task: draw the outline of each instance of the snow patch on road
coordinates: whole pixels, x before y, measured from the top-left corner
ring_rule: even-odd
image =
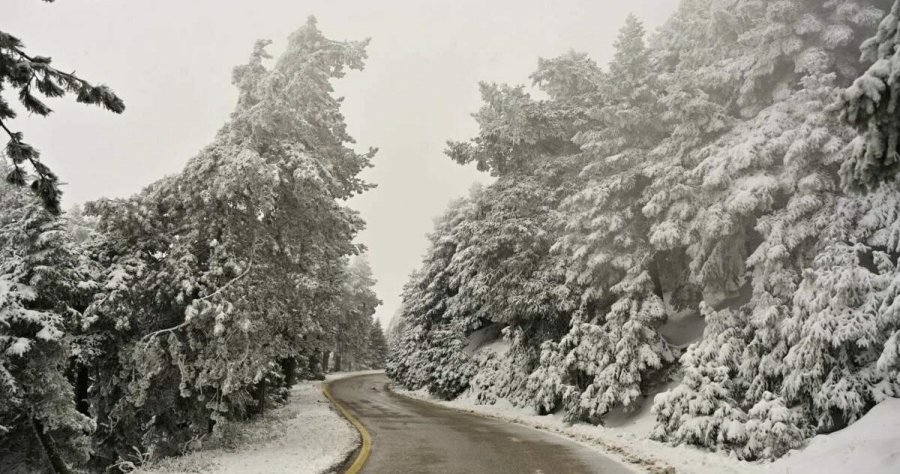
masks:
[[[360,445],[357,431],[335,411],[322,393],[321,381],[300,382],[292,388],[289,404],[270,411],[260,419],[235,425],[235,429],[241,431],[241,443],[234,449],[210,446],[181,457],[164,459],[150,469],[143,469],[138,472],[149,474],[209,473],[214,474],[266,474],[283,473],[316,474],[333,471]],[[337,378],[356,374],[337,374]],[[217,440],[210,444],[223,444]]]

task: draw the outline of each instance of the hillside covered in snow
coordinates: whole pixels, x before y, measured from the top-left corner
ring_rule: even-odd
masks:
[[[447,155],[461,164],[474,163],[497,180],[452,204],[432,231],[430,251],[405,288],[401,332],[392,342],[388,374],[403,387],[451,400],[463,393],[484,405],[504,400],[539,414],[558,414],[566,421],[613,425],[620,413],[646,410],[650,417],[643,436],[674,445],[685,444],[721,451],[742,460],[776,459],[817,436],[850,427],[875,407],[886,411],[900,394],[900,192],[897,187],[900,124],[896,119],[900,7],[887,0],[684,0],[665,26],[649,35],[633,16],[621,29],[612,61],[604,68],[582,52],[539,61],[530,87],[481,83],[484,106],[474,115],[481,131],[471,140],[448,142]],[[835,434],[831,441],[813,441],[810,452],[845,436]]]

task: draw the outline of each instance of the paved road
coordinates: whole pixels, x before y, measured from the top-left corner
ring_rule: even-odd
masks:
[[[381,374],[352,377],[336,381],[330,385],[333,396],[350,410],[368,429],[372,437],[373,445],[371,454],[363,472],[369,474],[437,473],[446,474],[542,473],[548,474],[591,473],[616,474],[633,472],[620,464],[583,446],[552,434],[523,426],[491,419],[408,398],[386,390],[388,378]]]

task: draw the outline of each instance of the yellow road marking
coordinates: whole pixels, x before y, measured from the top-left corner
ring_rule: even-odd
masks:
[[[369,433],[362,423],[355,417],[341,404],[333,397],[330,391],[329,383],[323,382],[322,387],[323,393],[330,401],[344,418],[348,420],[357,430],[360,434],[362,439],[362,444],[360,451],[352,465],[345,471],[345,474],[356,474],[361,471],[371,451],[371,437]]]

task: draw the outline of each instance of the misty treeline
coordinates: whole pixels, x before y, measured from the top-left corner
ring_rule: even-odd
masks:
[[[128,199],[100,199],[59,217],[37,184],[40,201],[25,187],[22,160],[13,155],[4,160],[7,173],[22,178],[1,184],[0,195],[0,472],[126,471],[143,461],[183,452],[234,421],[257,415],[287,398],[289,387],[302,378],[321,378],[324,371],[382,366],[387,350],[381,328],[371,318],[378,303],[370,269],[353,238],[365,223],[343,202],[371,187],[358,177],[376,152],[355,153],[330,82],[352,69],[363,69],[366,43],[327,40],[312,19],[290,37],[284,54],[272,63],[265,49],[269,42],[258,42],[247,64],[234,68],[233,82],[240,92],[235,110],[210,145],[190,160],[181,172],[160,180]]]
[[[608,68],[577,52],[541,60],[530,78],[534,87],[481,83],[483,106],[474,116],[481,130],[472,140],[448,143],[448,157],[491,173],[497,181],[452,204],[436,225],[425,260],[404,289],[401,331],[392,340],[387,373],[400,384],[451,399],[466,391],[485,404],[504,398],[540,413],[563,412],[567,420],[603,423],[605,415],[653,403],[656,439],[730,451],[742,459],[774,458],[800,445],[805,438],[846,427],[886,397],[900,396],[900,208],[897,101],[900,94],[899,7],[886,0],[683,0],[669,20],[651,35],[631,16],[620,30]],[[496,350],[477,350],[488,341]]]

